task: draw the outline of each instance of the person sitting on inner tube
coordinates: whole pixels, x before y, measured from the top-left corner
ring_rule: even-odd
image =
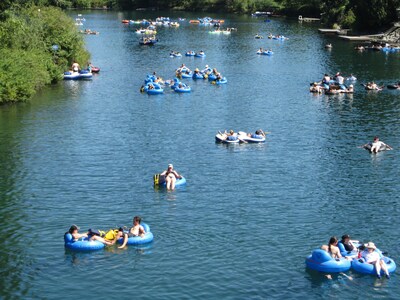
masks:
[[[117,248],[124,248],[126,245],[129,237],[135,237],[139,236],[143,237],[146,232],[144,228],[141,224],[140,226],[141,221],[141,217],[137,216],[136,215],[133,219],[133,225],[129,230],[128,232],[124,232],[123,228],[121,227],[119,228],[118,233],[116,237],[113,242],[114,243],[119,239],[123,237],[123,241],[122,245]]]
[[[329,85],[329,83],[331,80],[330,76],[327,74],[325,74],[322,80],[322,83],[325,84]]]
[[[266,136],[262,129],[259,129],[255,131],[255,134],[258,135],[265,137]]]
[[[385,272],[387,278],[389,279],[390,277],[387,266],[383,259],[382,259],[380,254],[376,251],[376,247],[374,243],[369,241],[365,247],[366,248],[361,254],[360,262],[366,262],[366,263],[374,265],[377,275],[378,278],[382,278],[381,277],[380,273],[381,269]]]
[[[314,82],[312,86],[310,88],[310,92],[315,93],[322,93],[322,89],[323,90],[321,86],[319,86],[317,82]]]
[[[341,258],[342,256],[338,247],[337,248],[338,243],[338,239],[335,237],[331,237],[329,241],[328,245],[323,245],[322,244],[321,249],[327,251],[331,256],[333,258],[337,260]]]
[[[165,176],[166,185],[168,190],[174,190],[175,188],[175,186],[176,180],[182,178],[182,177],[178,172],[173,169],[173,165],[172,164],[168,164],[168,166],[167,170],[165,170],[159,175]]]
[[[344,84],[344,78],[339,72],[337,73],[336,74],[334,78],[338,84]]]
[[[393,148],[388,145],[381,141],[380,141],[378,136],[375,136],[373,141],[372,144],[371,149],[371,153],[377,153],[382,146],[386,146],[387,148],[391,150]]]
[[[71,67],[74,73],[75,72],[79,72],[80,70],[80,65],[75,61],[74,61]]]
[[[341,93],[354,93],[354,87],[351,83],[349,86],[349,87],[344,90],[340,90]]]
[[[346,235],[343,235],[341,241],[339,241],[338,246],[342,256],[346,256],[353,258],[357,256],[358,252],[358,250],[354,243],[358,243],[358,241],[354,240],[350,240],[350,236],[348,234],[344,234]],[[351,255],[349,256],[349,254],[353,254]]]
[[[95,240],[107,245],[112,245],[113,243],[106,240],[101,237],[100,238],[100,233],[97,232],[90,229],[89,230],[87,233],[82,234],[78,233],[79,227],[75,225],[72,225],[69,230],[66,234],[69,233],[72,235],[74,241],[77,241],[82,238],[89,238],[89,240]]]

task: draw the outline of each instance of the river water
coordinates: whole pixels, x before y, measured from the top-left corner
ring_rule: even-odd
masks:
[[[327,242],[332,235],[340,236],[346,233],[364,242],[373,241],[397,262],[400,254],[398,231],[400,221],[399,192],[400,103],[398,92],[387,90],[377,93],[364,91],[360,84],[372,80],[388,84],[400,78],[399,54],[356,53],[353,44],[317,34],[317,25],[275,18],[269,23],[246,16],[212,15],[226,20],[225,26],[239,28],[230,35],[210,35],[209,28],[188,24],[189,20],[203,15],[164,13],[172,17],[186,17],[180,28],[159,28],[160,42],[153,47],[140,47],[134,26],[123,25],[120,20],[154,17],[161,14],[145,12],[119,13],[118,12],[83,12],[87,20],[84,28],[100,31],[100,36],[84,36],[94,64],[102,69],[91,81],[61,83],[43,90],[30,103],[0,107],[0,232],[3,239],[0,248],[0,298],[66,299],[87,298],[91,299],[130,298],[137,296],[143,299],[257,299],[396,298],[400,292],[397,273],[389,281],[349,271],[346,275],[336,275],[330,280],[305,268],[304,259],[314,249]],[[146,247],[119,249],[112,247],[92,253],[73,253],[64,249],[63,234],[74,223],[82,227],[106,229],[121,225],[130,225],[133,215],[141,215],[154,234],[154,242]],[[138,93],[146,75],[154,71],[164,78],[173,78],[174,69],[183,63],[192,68],[215,67],[227,77],[229,84],[216,86],[204,81],[185,80],[192,86],[192,94],[176,94],[167,89],[164,95],[152,96]],[[308,94],[309,83],[337,71],[358,76],[355,95],[329,96]],[[265,145],[215,145],[214,137],[217,130],[231,129],[251,132],[261,127],[270,133]],[[171,192],[153,189],[152,175],[165,169],[169,162],[188,179],[187,187]],[[396,150],[373,155],[357,147],[372,139],[376,134]],[[169,58],[170,50],[183,52],[205,50],[206,58]],[[290,37],[286,42],[253,39],[256,32],[266,36],[270,32]],[[271,48],[275,53],[270,57],[255,55],[258,47]],[[323,49],[327,42],[334,44],[331,52]]]

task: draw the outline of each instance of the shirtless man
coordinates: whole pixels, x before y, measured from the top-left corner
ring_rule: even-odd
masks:
[[[113,242],[113,243],[122,237],[123,237],[123,241],[122,245],[117,248],[124,248],[126,245],[129,237],[136,237],[138,236],[143,237],[146,232],[144,228],[141,224],[140,226],[141,221],[141,217],[137,216],[136,215],[133,219],[133,225],[129,230],[127,233],[123,231],[123,228],[119,228],[118,234]]]

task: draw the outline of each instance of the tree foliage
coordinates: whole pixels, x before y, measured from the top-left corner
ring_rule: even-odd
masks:
[[[46,84],[59,80],[64,70],[68,69],[74,59],[83,65],[87,63],[90,54],[85,50],[83,37],[78,32],[73,20],[59,9],[52,7],[46,7],[40,8],[33,6],[22,8],[18,6],[14,6],[2,13],[3,18],[0,24],[0,73],[0,103],[7,102],[24,101],[29,99],[35,92]],[[57,50],[52,49],[57,44]]]

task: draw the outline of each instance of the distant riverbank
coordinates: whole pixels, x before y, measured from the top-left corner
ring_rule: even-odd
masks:
[[[86,50],[83,38],[79,33],[72,19],[68,16],[61,9],[53,7],[40,7],[34,6],[23,8],[15,6],[1,12],[2,20],[0,24],[0,54],[1,58],[0,65],[0,104],[28,101],[39,90],[49,84],[54,83],[61,79],[64,71],[68,69],[73,60],[82,64],[86,64],[89,58],[89,54]]]

